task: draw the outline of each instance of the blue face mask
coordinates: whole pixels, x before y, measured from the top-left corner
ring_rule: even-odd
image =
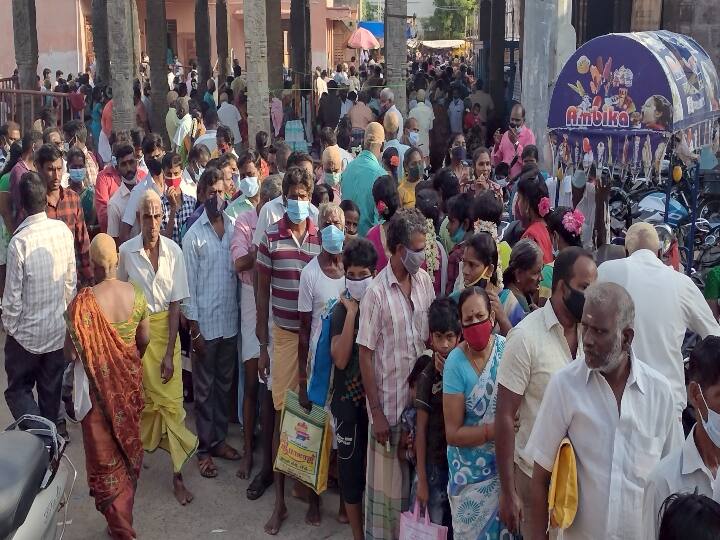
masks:
[[[332,187],[337,186],[340,182],[341,176],[341,172],[329,172],[325,171],[324,180],[325,184]]]
[[[345,235],[344,232],[334,225],[329,225],[321,230],[322,243],[323,249],[329,253],[335,255],[341,254],[343,250],[344,239]]]
[[[86,177],[86,168],[82,168],[80,169],[69,169],[68,171],[69,177],[72,182],[79,183],[83,181]]]
[[[417,132],[411,131],[408,136],[408,140],[412,146],[417,146],[419,141],[419,133]]]
[[[466,233],[464,227],[460,226],[451,237],[451,239],[455,244],[459,244],[463,240]]]
[[[289,218],[293,223],[298,224],[305,220],[309,217],[310,201],[300,201],[293,199],[287,199],[287,213]]]

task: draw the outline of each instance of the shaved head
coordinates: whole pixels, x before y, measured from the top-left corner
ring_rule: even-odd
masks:
[[[641,249],[647,249],[657,254],[660,248],[660,243],[658,235],[653,225],[643,222],[639,222],[632,225],[628,229],[625,240],[625,247],[628,253],[631,254]]]

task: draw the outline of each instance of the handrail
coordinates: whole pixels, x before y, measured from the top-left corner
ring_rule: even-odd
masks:
[[[69,97],[70,93],[65,93],[49,91],[29,90],[13,88],[0,88],[0,92],[4,93],[15,94],[19,94],[35,96],[44,97],[52,97],[65,98]]]

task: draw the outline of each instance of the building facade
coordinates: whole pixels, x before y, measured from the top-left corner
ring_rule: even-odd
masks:
[[[91,0],[36,0],[39,57],[38,72],[47,67],[53,71],[60,69],[66,74],[85,71],[93,61]],[[352,8],[353,2],[326,0],[310,0],[311,34],[311,53],[313,66],[329,67],[353,53],[344,47],[350,32],[348,25],[357,18],[357,8]],[[194,0],[166,0],[167,37],[168,46],[184,65],[197,57],[195,35]],[[243,0],[228,0],[229,24],[229,43],[233,58],[238,58],[241,66],[245,66],[245,37],[243,19]],[[145,18],[147,0],[136,0],[138,9],[140,42],[144,52],[148,32],[162,31]],[[0,35],[13,36],[11,0],[0,0]],[[6,39],[6,53],[0,56],[0,77],[10,76],[15,68],[14,48],[12,39]],[[284,38],[285,66],[289,60],[288,39],[290,11],[290,0],[281,0],[281,21]],[[209,0],[211,38],[211,61],[214,65],[216,57],[215,22],[215,0]]]

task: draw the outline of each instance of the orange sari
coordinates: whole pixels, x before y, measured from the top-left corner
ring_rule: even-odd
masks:
[[[108,531],[113,538],[128,539],[137,537],[132,526],[132,507],[143,456],[143,449],[140,437],[140,415],[144,405],[142,381],[142,362],[134,342],[126,343],[115,328],[105,317],[96,301],[91,288],[85,288],[76,297],[67,309],[66,320],[71,337],[88,378],[92,408],[82,421],[83,439],[86,459],[87,477],[91,495],[95,500],[97,510],[103,513],[108,523]]]

